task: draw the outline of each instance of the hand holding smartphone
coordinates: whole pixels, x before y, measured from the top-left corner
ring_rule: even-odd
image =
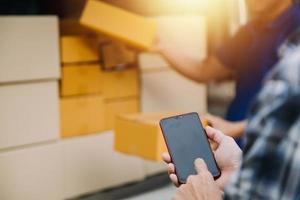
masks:
[[[170,155],[173,162],[175,166],[175,172],[178,178],[179,183],[182,184],[186,183],[188,176],[193,175],[197,173],[194,166],[194,162],[196,158],[201,158],[207,163],[208,169],[211,173],[215,179],[220,177],[221,173],[217,165],[206,134],[204,128],[202,127],[200,119],[197,113],[190,113],[162,119],[160,122],[160,126]]]

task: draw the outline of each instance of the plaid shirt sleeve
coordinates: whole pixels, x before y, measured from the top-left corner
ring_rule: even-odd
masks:
[[[244,150],[243,162],[240,170],[234,175],[231,183],[225,190],[225,199],[289,199],[300,199],[300,47],[297,47],[284,56],[282,60],[266,80],[264,87],[253,105],[249,120],[249,125],[246,131],[246,146]]]

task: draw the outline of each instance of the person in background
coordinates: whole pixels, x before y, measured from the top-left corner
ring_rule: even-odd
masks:
[[[219,145],[214,152],[216,160],[221,170],[222,174],[220,178],[215,181],[207,169],[206,165],[202,159],[196,159],[195,164],[198,174],[189,177],[187,183],[179,187],[173,200],[180,200],[187,199],[191,200],[216,199],[281,199],[292,200],[300,199],[300,102],[300,29],[289,38],[285,44],[280,49],[282,58],[276,67],[270,73],[267,78],[261,91],[254,102],[251,109],[248,126],[246,130],[246,144],[243,154],[243,159],[240,161],[241,151],[230,137],[215,129],[208,127],[206,129],[208,137]],[[172,182],[178,185],[177,177],[174,173],[175,169],[171,161],[169,154],[165,153],[162,158],[168,163],[168,169]]]
[[[286,38],[300,26],[300,6],[290,0],[265,0],[261,1],[255,0],[246,0],[247,5],[250,15],[250,21],[243,27],[231,38],[221,46],[215,50],[214,54],[210,56],[204,61],[191,59],[175,49],[168,48],[167,44],[163,44],[158,41],[156,49],[167,59],[178,72],[191,79],[200,83],[217,82],[223,81],[234,77],[236,81],[236,95],[229,108],[225,120],[216,116],[208,115],[207,119],[213,127],[221,130],[227,135],[238,138],[242,135],[247,124],[246,117],[249,107],[253,99],[261,88],[262,81],[268,71],[270,71],[278,59],[277,51],[279,46],[286,40]]]

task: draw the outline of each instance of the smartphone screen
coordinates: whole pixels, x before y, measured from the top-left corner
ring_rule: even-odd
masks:
[[[200,119],[197,113],[191,113],[163,119],[160,121],[160,125],[172,160],[175,166],[176,174],[180,183],[185,183],[189,175],[195,175],[196,173],[194,162],[196,158],[202,158],[206,162],[208,169],[215,178],[220,177],[220,171],[216,163],[213,153],[209,144],[207,136],[201,124]]]

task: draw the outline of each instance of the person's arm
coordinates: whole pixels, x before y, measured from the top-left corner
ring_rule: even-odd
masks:
[[[229,79],[233,77],[233,71],[228,67],[223,65],[215,56],[211,56],[204,60],[201,60],[190,57],[182,52],[174,48],[169,48],[165,46],[158,44],[155,49],[164,56],[166,60],[170,63],[173,68],[180,73],[188,78],[197,82],[205,83],[212,82],[218,82]]]
[[[244,133],[247,126],[247,120],[239,121],[235,122],[231,122],[223,119],[217,116],[216,116],[208,114],[204,116],[204,120],[205,118],[211,126],[219,130],[220,130],[226,135],[230,136],[234,138],[240,138]]]
[[[172,67],[180,73],[194,81],[205,83],[214,81],[218,82],[234,78],[236,71],[243,70],[243,66],[239,62],[239,57],[245,53],[244,50],[246,48],[251,44],[247,39],[249,34],[250,29],[247,27],[243,27],[233,36],[225,40],[224,40],[223,44],[218,47],[211,52],[205,60],[187,53],[179,47],[176,47],[176,44],[168,44],[168,42],[162,40],[158,37],[155,45],[154,50],[160,53],[170,62]],[[177,38],[180,39],[180,36]]]

